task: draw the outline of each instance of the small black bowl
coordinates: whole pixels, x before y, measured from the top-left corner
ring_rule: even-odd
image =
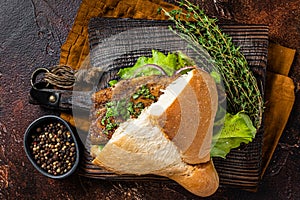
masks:
[[[57,179],[62,179],[67,177],[74,173],[78,167],[80,154],[79,145],[77,141],[77,137],[75,136],[73,131],[66,121],[59,117],[54,115],[47,115],[39,118],[32,122],[28,127],[25,132],[24,137],[24,149],[29,160],[38,171],[44,175],[50,178]],[[73,153],[77,154],[72,158],[76,160],[74,160],[72,165],[70,169],[65,169],[67,170],[65,173],[57,174],[50,173],[41,167],[42,163],[38,164],[33,153],[32,147],[34,143],[33,137],[39,136],[41,134],[46,134],[42,127],[51,124],[55,124],[59,123],[65,127],[65,131],[69,131],[69,137],[60,143],[65,145],[66,140],[70,142],[67,144],[73,143]],[[65,165],[66,159],[57,159],[57,156],[56,156],[57,164],[59,161],[60,165]],[[51,161],[54,160],[50,153],[49,159],[47,155],[47,160],[48,162],[51,156]],[[52,147],[47,149],[49,150],[46,152],[52,152]],[[42,162],[47,166],[48,165],[46,162]],[[53,147],[54,148],[58,149],[57,147]],[[75,152],[74,150],[75,147]]]

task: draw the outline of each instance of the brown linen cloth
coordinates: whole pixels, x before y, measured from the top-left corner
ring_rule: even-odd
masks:
[[[265,122],[263,142],[262,157],[262,177],[271,159],[280,138],[283,132],[287,122],[295,100],[294,85],[293,80],[287,76],[288,74],[294,58],[295,54],[295,50],[290,49],[276,44],[270,43],[268,50],[268,62],[266,78],[265,99]]]
[[[88,24],[91,18],[96,17],[118,17],[129,18],[152,19],[166,19],[165,15],[158,15],[157,10],[160,6],[168,10],[176,9],[176,6],[165,2],[161,0],[133,0],[129,1],[125,0],[83,0],[74,23],[73,27],[68,36],[66,41],[61,48],[61,53],[60,64],[67,65],[75,69],[80,68],[87,57],[89,53],[88,34]],[[277,144],[287,122],[295,99],[294,92],[294,85],[292,80],[287,76],[294,58],[295,51],[275,44],[271,43],[269,47],[268,66],[268,71],[267,75],[265,97],[266,101],[265,118],[265,128],[263,144],[262,169],[262,176],[265,171],[270,161]],[[72,124],[74,125],[74,121],[71,115],[62,113],[61,116]]]

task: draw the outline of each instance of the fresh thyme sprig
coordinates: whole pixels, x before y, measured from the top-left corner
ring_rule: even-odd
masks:
[[[233,44],[231,37],[223,33],[217,25],[217,19],[208,17],[201,8],[186,0],[183,0],[179,2],[179,7],[186,11],[180,9],[167,12],[166,10],[162,9],[169,19],[175,23],[175,29],[171,28],[172,30],[181,32],[189,37],[189,40],[201,45],[210,55],[213,58],[215,66],[222,77],[227,99],[227,104],[228,112],[235,114],[243,110],[251,119],[255,127],[257,128],[261,125],[263,104],[263,100],[255,78],[251,71],[245,58],[239,50],[240,49]]]

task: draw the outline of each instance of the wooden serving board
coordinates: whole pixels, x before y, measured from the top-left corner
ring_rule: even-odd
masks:
[[[239,148],[233,150],[228,154],[226,159],[217,158],[213,158],[214,163],[220,178],[220,185],[251,190],[255,190],[259,184],[261,169],[261,156],[263,132],[263,125],[258,131],[255,140],[247,145],[243,145]],[[264,25],[248,25],[229,23],[231,24],[220,24],[221,29],[232,37],[234,43],[240,47],[241,51],[244,55],[257,79],[259,87],[264,96],[264,88],[266,69],[268,42],[268,27]],[[129,19],[99,18],[94,18],[90,21],[89,30],[89,38],[91,53],[91,62],[93,66],[97,66],[100,61],[98,55],[93,53],[96,47],[108,38],[121,32],[140,27],[150,27],[154,26],[165,27],[172,25],[169,21],[139,20]],[[97,179],[134,181],[141,180],[149,180],[170,181],[166,178],[152,175],[137,176],[133,175],[118,175],[107,171],[96,166],[91,163],[92,158],[86,150],[83,157],[80,167],[79,174],[83,176]],[[103,69],[109,71],[114,70],[116,66],[122,64],[123,67],[133,65],[138,57],[150,53],[135,52],[116,59],[111,69]],[[155,38],[149,38],[149,42],[159,42],[161,39]],[[101,48],[113,48],[112,46],[106,45]],[[112,75],[108,71],[108,76]]]

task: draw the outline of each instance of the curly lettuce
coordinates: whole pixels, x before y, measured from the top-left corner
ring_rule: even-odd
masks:
[[[142,67],[148,64],[152,64],[156,65],[160,67],[165,71],[168,76],[172,76],[176,70],[186,66],[191,66],[195,65],[194,61],[192,60],[181,52],[180,51],[173,53],[169,53],[166,55],[163,53],[157,50],[152,50],[152,57],[144,57],[146,56],[139,57],[134,66],[126,68],[125,68],[119,70],[118,75],[121,79],[128,79],[139,76],[161,75],[161,74],[158,70],[151,68],[144,68]]]

